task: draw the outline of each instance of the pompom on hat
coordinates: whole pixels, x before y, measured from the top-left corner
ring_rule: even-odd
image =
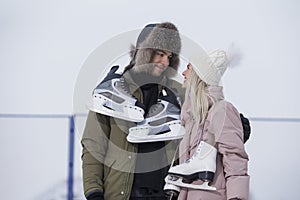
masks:
[[[192,64],[193,68],[193,69],[200,78],[202,80],[209,85],[215,86],[219,85],[220,82],[222,77],[229,65],[232,66],[238,64],[241,57],[242,56],[238,55],[239,52],[235,50],[232,45],[232,47],[228,50],[227,54],[225,50],[219,49],[214,50],[207,53],[204,51],[199,55],[193,55],[190,59],[190,63]]]

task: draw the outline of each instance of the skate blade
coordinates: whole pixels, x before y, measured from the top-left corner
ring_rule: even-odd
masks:
[[[149,134],[149,133],[154,131],[152,129],[150,132],[151,126],[149,129],[149,126],[141,126],[133,127],[129,129],[129,134],[127,137],[127,141],[131,142],[132,143],[139,143],[152,142],[165,141],[182,139],[185,132],[185,131],[180,128],[182,127],[180,124],[172,125],[173,124],[169,125],[169,131],[163,133],[153,134]],[[174,126],[177,126],[177,128],[174,128]]]
[[[133,143],[140,143],[157,142],[162,141],[177,140],[182,139],[182,136],[165,137],[164,138],[160,137],[156,137],[150,136],[152,137],[147,136],[143,137],[139,137],[128,135],[127,137],[127,141]]]
[[[208,185],[208,182],[204,182],[204,183],[200,185],[184,183],[182,180],[182,177],[176,177],[168,175],[165,179],[165,181],[166,183],[175,185],[181,187],[194,189],[199,190],[212,190],[210,191],[216,190],[216,188]]]
[[[98,99],[97,103],[96,103],[91,100],[91,101],[87,103],[87,108],[92,111],[98,113],[112,117],[113,117],[124,120],[134,122],[140,122],[144,120],[144,111],[140,108],[136,106],[129,107],[127,106],[122,106],[124,111],[126,112],[120,112],[116,110],[114,110],[108,100],[102,99],[104,100],[99,101]]]
[[[176,121],[166,123],[159,126],[154,126],[148,125],[144,123],[142,125],[138,125],[134,127],[131,127],[129,130],[130,135],[131,135],[138,138],[140,137],[153,136],[153,137],[158,136],[170,137],[170,138],[174,136],[183,137],[183,136],[185,132],[185,128],[181,125],[181,121],[179,120],[174,120]]]

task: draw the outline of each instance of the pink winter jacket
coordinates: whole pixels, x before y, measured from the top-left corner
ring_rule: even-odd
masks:
[[[218,152],[216,164],[217,168],[215,173],[214,180],[210,185],[216,187],[216,191],[195,190],[193,189],[182,188],[179,195],[179,200],[227,200],[236,198],[244,200],[248,200],[249,196],[249,181],[250,177],[247,173],[248,160],[248,156],[245,150],[243,140],[243,130],[239,113],[235,107],[230,103],[224,100],[222,89],[222,87],[217,86],[209,87],[209,92],[215,96],[219,101],[213,105],[209,111],[205,122],[202,126],[195,124],[191,116],[190,99],[186,97],[182,109],[181,116],[183,125],[185,126],[186,132],[180,144],[179,152],[180,154],[180,164],[192,156],[201,140],[215,146]],[[191,184],[201,184],[202,182],[198,180]]]

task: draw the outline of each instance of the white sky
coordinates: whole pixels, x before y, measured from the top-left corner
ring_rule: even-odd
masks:
[[[135,0],[126,2],[118,1],[22,1],[13,0],[0,2],[0,9],[1,28],[0,37],[0,58],[1,62],[0,81],[0,86],[2,98],[0,108],[1,113],[72,113],[72,98],[75,82],[82,65],[93,50],[112,37],[124,32],[140,28],[149,22],[171,21],[177,25],[182,34],[207,48],[227,48],[232,41],[239,45],[244,55],[244,59],[239,68],[232,70],[228,70],[224,78],[225,89],[227,97],[250,116],[274,116],[299,117],[300,108],[295,106],[300,99],[296,88],[299,71],[299,62],[298,49],[300,45],[299,11],[299,4],[297,0],[281,1],[240,1],[236,0],[222,1],[190,1],[189,3],[180,1],[151,1],[151,4]]]
[[[227,48],[232,41],[239,46],[244,56],[241,65],[226,72],[224,78],[225,96],[236,105],[239,110],[251,117],[300,117],[300,98],[298,86],[300,70],[299,41],[300,29],[300,3],[296,0],[243,0],[178,1],[164,0],[141,1],[135,0],[125,1],[73,0],[75,1],[43,0],[39,1],[3,0],[0,4],[0,85],[1,96],[0,113],[30,113],[53,114],[73,114],[73,92],[78,75],[84,64],[94,50],[113,37],[121,33],[138,29],[150,22],[172,21],[176,25],[181,33],[208,49],[219,48]],[[60,175],[66,171],[67,142],[63,143],[53,150],[51,144],[67,140],[67,136],[52,135],[47,128],[42,129],[42,125],[37,126],[36,121],[32,121],[28,124],[23,121],[16,122],[27,131],[17,130],[13,121],[8,122],[0,118],[0,135],[1,141],[8,141],[5,146],[1,145],[1,166],[9,163],[7,171],[1,173],[1,186],[10,180],[15,181],[16,177],[10,178],[9,166],[20,165],[19,161],[32,173],[30,163],[37,166],[40,159],[30,157],[30,153],[37,156],[36,152],[29,147],[27,155],[29,162],[19,160],[24,157],[17,145],[11,153],[16,159],[12,162],[10,156],[3,154],[9,146],[15,146],[16,140],[22,148],[26,148],[28,144],[37,142],[37,132],[43,134],[49,141],[48,150],[58,155],[63,152],[56,162],[65,162],[63,171],[42,179],[50,180],[42,186],[46,187],[52,185],[53,181],[64,179]],[[28,191],[25,199],[31,200],[38,192]],[[0,193],[17,195],[12,191],[4,190],[0,186]],[[9,188],[20,188],[24,186],[16,183]],[[249,150],[253,153],[258,151],[250,145]],[[68,130],[64,128],[61,131],[64,135]],[[46,127],[54,125],[50,122]],[[78,137],[75,145],[79,145]],[[4,199],[12,199],[6,195]],[[258,130],[265,131],[261,126]],[[299,160],[295,166],[299,167]],[[264,148],[263,144],[258,148]],[[78,161],[80,155],[76,155]],[[181,66],[181,70],[186,66]],[[19,135],[24,133],[29,135]],[[267,134],[264,139],[268,139]]]

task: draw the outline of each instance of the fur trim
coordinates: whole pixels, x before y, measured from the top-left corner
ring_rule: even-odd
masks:
[[[152,29],[148,36],[145,40],[141,42],[137,48],[131,48],[131,55],[135,65],[132,69],[137,73],[146,72],[150,69],[145,69],[145,65],[149,65],[156,50],[158,49],[172,52],[173,53],[169,66],[173,69],[169,69],[165,72],[167,76],[174,76],[178,69],[180,59],[179,58],[179,54],[181,50],[181,41],[180,36],[178,30],[174,24],[167,22],[163,22],[165,23],[158,24]]]
[[[133,59],[135,56],[137,50],[135,46],[133,45],[131,45],[130,48],[130,53],[129,51],[131,59]]]

